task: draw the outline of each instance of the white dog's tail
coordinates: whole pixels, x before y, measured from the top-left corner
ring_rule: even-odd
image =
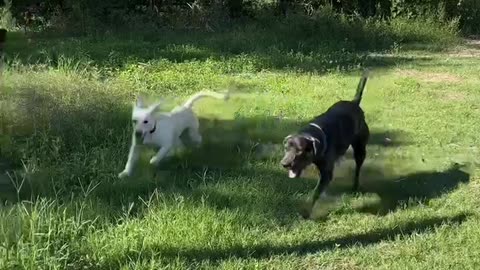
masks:
[[[198,100],[205,97],[212,97],[214,98],[228,100],[229,98],[229,92],[222,94],[214,92],[208,91],[204,91],[196,94],[191,97],[185,102],[183,106],[188,108],[192,108],[193,104]]]

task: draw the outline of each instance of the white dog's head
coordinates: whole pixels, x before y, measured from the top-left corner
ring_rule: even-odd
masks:
[[[156,121],[154,117],[154,112],[158,109],[162,102],[157,103],[146,107],[142,97],[138,97],[136,101],[133,105],[132,116],[132,121],[135,135],[142,138],[149,133],[153,133],[156,128]]]

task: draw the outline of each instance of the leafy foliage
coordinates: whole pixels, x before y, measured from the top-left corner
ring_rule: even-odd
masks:
[[[474,33],[479,31],[480,26],[480,0],[383,0],[379,1],[369,0],[340,1],[320,0],[280,0],[276,1],[258,0],[107,0],[103,1],[85,0],[56,0],[39,2],[35,0],[17,0],[11,7],[11,12],[18,21],[29,26],[35,26],[28,18],[35,17],[37,26],[63,29],[67,28],[76,32],[85,33],[100,32],[130,29],[154,30],[160,27],[177,28],[197,28],[209,30],[221,28],[230,25],[235,21],[244,20],[257,20],[268,17],[277,21],[282,17],[289,16],[295,14],[313,15],[317,10],[329,7],[336,13],[354,17],[383,19],[406,18],[430,18],[446,23],[452,20],[457,20],[462,30],[467,33]]]

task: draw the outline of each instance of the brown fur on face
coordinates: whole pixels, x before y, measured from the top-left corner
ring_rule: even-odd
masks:
[[[311,164],[313,159],[313,155],[312,151],[313,149],[311,141],[304,137],[299,135],[290,135],[285,138],[284,143],[284,148],[285,154],[281,161],[283,167],[289,170],[289,178],[296,178],[300,177],[303,171],[307,166]]]

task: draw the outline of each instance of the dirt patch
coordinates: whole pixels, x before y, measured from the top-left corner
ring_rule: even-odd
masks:
[[[453,57],[464,57],[469,58],[467,57],[472,57],[477,58],[475,57],[480,57],[480,37],[471,37],[473,38],[465,39],[465,45],[460,46],[454,49],[449,53],[448,52],[448,56]]]
[[[458,76],[452,74],[441,72],[427,72],[412,70],[399,70],[398,73],[402,76],[409,77],[413,77],[425,82],[436,83],[457,83],[462,81],[462,78]]]
[[[430,93],[432,97],[444,103],[462,103],[466,101],[470,98],[468,94],[468,93],[456,91],[455,89],[451,89],[449,90],[437,90],[433,91],[432,89],[429,93]]]
[[[467,39],[466,42],[469,45],[477,47],[479,50],[480,48],[480,36],[477,36],[471,39]]]
[[[438,94],[439,98],[444,101],[463,101],[467,99],[467,95],[463,93],[459,92],[444,92]]]
[[[456,57],[471,58],[475,58],[480,57],[480,49],[464,48],[463,49],[457,50],[448,54],[449,57]]]

